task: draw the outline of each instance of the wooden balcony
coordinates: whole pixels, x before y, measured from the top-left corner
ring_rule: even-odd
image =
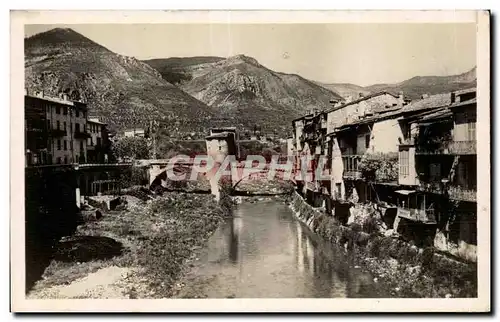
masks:
[[[430,146],[424,146],[416,145],[416,155],[434,155],[438,154],[459,155],[472,155],[476,154],[476,141],[451,141],[449,142],[443,142],[442,144],[438,144]]]
[[[477,193],[476,189],[469,189],[458,186],[450,186],[448,189],[449,198],[455,200],[474,202],[476,202],[477,198]]]
[[[451,154],[462,155],[472,155],[476,154],[476,141],[452,141],[449,145],[449,150]]]
[[[359,164],[362,156],[360,155],[344,155],[343,157],[342,155],[343,164],[344,168],[343,177],[347,179],[356,180],[361,179],[361,172],[359,169]]]
[[[397,215],[400,217],[415,221],[421,222],[425,224],[436,224],[435,214],[433,209],[423,210],[419,209],[407,208],[398,207],[397,211]]]

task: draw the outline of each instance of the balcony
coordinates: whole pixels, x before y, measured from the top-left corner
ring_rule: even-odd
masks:
[[[49,131],[49,135],[56,138],[62,137],[66,135],[66,131],[61,129],[52,129]]]
[[[458,186],[450,186],[448,189],[449,198],[455,200],[474,202],[476,202],[477,198],[477,193],[476,189],[469,189]]]
[[[362,156],[360,155],[344,155],[346,156],[342,156],[342,159],[344,168],[343,177],[347,179],[356,180],[361,179],[361,172],[359,169],[359,164]]]
[[[449,145],[449,150],[451,154],[462,155],[472,155],[476,154],[476,141],[452,141]]]
[[[435,144],[428,146],[416,145],[416,155],[433,155],[438,154],[461,155],[472,155],[476,154],[476,141],[450,141],[446,142],[442,142],[441,144]]]
[[[397,210],[397,215],[400,217],[415,221],[421,222],[425,224],[436,224],[435,214],[433,209],[421,210],[422,209],[406,208],[398,207]]]
[[[90,133],[89,133],[85,131],[81,132],[83,131],[75,131],[74,136],[75,139],[86,139],[91,137]]]

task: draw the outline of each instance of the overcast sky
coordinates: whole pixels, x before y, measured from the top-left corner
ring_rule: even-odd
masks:
[[[358,24],[264,24],[260,25],[216,24],[124,24],[50,25],[25,25],[25,37],[57,27],[71,28],[98,43],[117,53],[142,59],[157,58],[199,56],[217,56],[226,57],[238,54],[244,54],[255,58],[263,65],[275,71],[298,74],[306,78],[327,83],[351,83],[364,86],[379,83],[396,83],[415,76],[437,75],[441,76],[458,74],[469,70],[476,65],[476,24],[423,24],[419,23],[397,24]]]

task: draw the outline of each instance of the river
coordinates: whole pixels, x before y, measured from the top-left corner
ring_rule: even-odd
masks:
[[[355,298],[371,298],[390,297],[385,287],[361,267],[355,266],[349,256],[338,246],[329,244],[315,235],[304,225],[295,218],[291,210],[282,202],[270,200],[253,203],[244,202],[235,209],[234,218],[228,219],[211,237],[206,248],[201,251],[193,266],[183,280],[183,285],[176,297],[181,298]]]

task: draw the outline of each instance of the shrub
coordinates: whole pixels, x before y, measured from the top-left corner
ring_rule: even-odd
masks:
[[[393,181],[397,180],[398,176],[398,157],[397,153],[376,153],[372,154],[364,154],[359,164],[359,169],[361,172],[364,179],[371,181]]]

